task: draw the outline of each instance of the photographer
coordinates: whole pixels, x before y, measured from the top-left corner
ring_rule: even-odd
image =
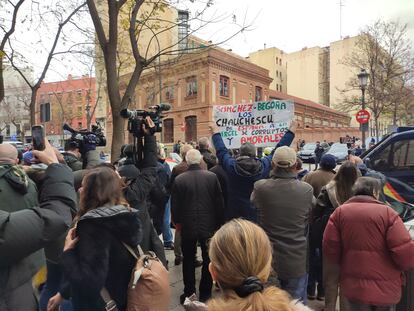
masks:
[[[99,153],[96,149],[96,144],[92,141],[88,143],[84,142],[80,142],[70,139],[65,142],[65,152],[62,154],[64,158],[67,165],[74,171],[79,171],[79,170],[92,168],[101,162],[100,158]]]
[[[56,152],[46,140],[44,151],[33,151],[33,153],[41,163],[48,165],[40,192],[39,198],[40,206],[33,205],[29,208],[22,207],[15,203],[13,211],[9,206],[2,205],[0,213],[0,310],[25,310],[32,311],[37,310],[37,303],[30,280],[35,272],[29,261],[32,254],[41,249],[50,245],[57,238],[66,232],[72,220],[71,209],[75,209],[76,203],[76,195],[73,185],[73,173],[64,165],[59,164]]]
[[[122,166],[119,170],[120,176],[124,178],[126,183],[124,190],[124,195],[130,206],[139,211],[139,217],[142,223],[143,237],[140,245],[144,251],[153,251],[165,266],[167,265],[163,244],[158,236],[150,217],[149,213],[154,203],[154,197],[159,198],[155,201],[159,201],[165,205],[168,196],[163,191],[159,192],[157,168],[157,149],[156,138],[152,133],[155,125],[150,117],[146,117],[145,122],[142,126],[148,128],[143,128],[144,135],[143,156],[142,161],[136,165],[130,163]],[[128,145],[124,150],[131,154],[130,160],[132,160],[132,153],[134,149],[132,145]]]

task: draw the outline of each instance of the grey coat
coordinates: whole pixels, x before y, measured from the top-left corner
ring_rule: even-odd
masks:
[[[76,195],[73,185],[73,174],[67,166],[60,164],[51,164],[46,171],[44,182],[40,192],[39,207],[34,207],[14,212],[0,211],[0,306],[5,302],[6,296],[9,300],[13,295],[13,290],[17,287],[28,281],[27,278],[32,272],[33,268],[28,264],[17,269],[13,268],[28,256],[43,248],[48,249],[52,253],[56,252],[52,249],[49,249],[52,242],[69,228],[72,220],[70,209],[75,208],[76,202]]]
[[[314,203],[313,190],[309,184],[296,180],[296,173],[287,173],[281,172],[273,175],[270,179],[265,179],[257,181],[254,185],[254,189],[251,196],[251,200],[258,212],[258,222],[268,235],[273,247],[273,260],[272,267],[280,279],[287,279],[300,277],[307,273],[307,251],[308,243],[307,239],[308,233],[309,216]]]

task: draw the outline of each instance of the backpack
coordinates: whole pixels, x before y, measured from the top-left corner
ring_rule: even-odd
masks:
[[[171,293],[168,272],[160,261],[153,252],[149,252],[145,255],[138,244],[138,254],[129,246],[122,242],[124,246],[128,251],[137,261],[131,275],[131,279],[128,287],[126,311],[168,311],[170,307]],[[101,296],[105,303],[105,311],[118,311],[115,301],[111,299],[110,295],[106,288],[101,289]]]

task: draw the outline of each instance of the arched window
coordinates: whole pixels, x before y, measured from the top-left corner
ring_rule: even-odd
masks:
[[[185,138],[186,142],[196,141],[197,139],[197,117],[195,116],[189,116],[185,118]]]
[[[163,142],[166,143],[173,143],[174,141],[174,120],[171,118],[167,119],[166,118],[163,122]]]

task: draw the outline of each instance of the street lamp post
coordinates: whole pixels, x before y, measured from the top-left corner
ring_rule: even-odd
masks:
[[[365,69],[361,69],[361,72],[357,75],[359,80],[359,84],[362,94],[361,102],[362,104],[362,110],[365,110],[365,92],[368,81],[369,74],[367,73]],[[364,124],[361,124],[362,140],[362,148],[364,152],[366,150],[365,126]]]

